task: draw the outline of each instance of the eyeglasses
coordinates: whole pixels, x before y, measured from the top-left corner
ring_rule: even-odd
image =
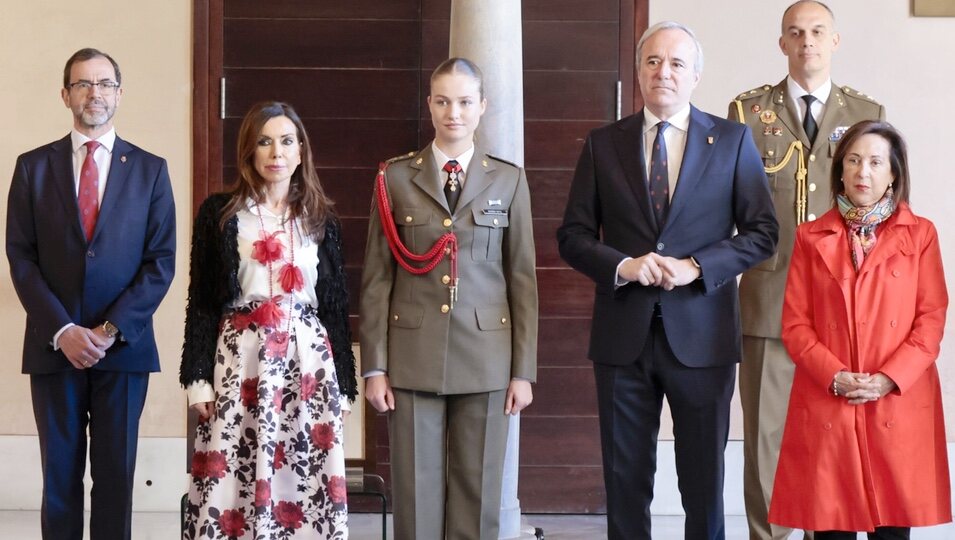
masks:
[[[66,88],[71,89],[75,89],[80,92],[85,93],[89,92],[93,87],[97,87],[101,95],[112,95],[120,85],[119,83],[112,81],[102,81],[94,83],[89,81],[81,81],[83,80],[66,85]]]

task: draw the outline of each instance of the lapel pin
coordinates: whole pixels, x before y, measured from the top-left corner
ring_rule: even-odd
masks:
[[[759,104],[755,104],[751,107],[751,111],[754,113],[758,113],[762,110]]]
[[[123,155],[120,157],[120,161],[123,163],[124,163],[128,160],[127,159],[126,155]]]
[[[782,136],[782,128],[780,127],[773,127],[773,129],[772,131],[774,136]]]
[[[483,167],[488,167],[488,163],[486,159],[485,158],[482,162]]]
[[[768,125],[766,126],[764,126],[763,133],[763,135],[771,135],[772,133],[772,127]]]
[[[762,123],[767,124],[771,124],[775,122],[777,118],[777,114],[772,110],[764,110],[760,115],[760,119]]]
[[[714,142],[714,137],[710,136],[708,136],[707,139],[707,143],[712,145]]]
[[[416,161],[416,165],[421,165],[424,159],[419,157]]]

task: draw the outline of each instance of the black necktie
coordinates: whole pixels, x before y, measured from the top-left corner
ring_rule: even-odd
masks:
[[[803,121],[803,126],[810,143],[810,147],[812,146],[817,135],[818,127],[815,119],[812,114],[811,109],[812,103],[817,100],[813,95],[807,94],[800,97],[806,102],[806,112]]]
[[[444,190],[450,211],[454,213],[461,191],[460,175],[463,170],[460,164],[455,160],[450,160],[441,168],[448,174],[448,178],[444,186]]]
[[[651,201],[658,226],[661,230],[665,224],[669,203],[669,190],[667,160],[667,150],[663,132],[671,125],[667,121],[662,121],[656,126],[658,127],[651,153],[651,158],[649,172],[649,185]]]

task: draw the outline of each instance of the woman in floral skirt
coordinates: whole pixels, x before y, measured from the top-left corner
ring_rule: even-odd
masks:
[[[348,533],[342,419],[356,393],[340,227],[315,171],[308,138],[300,118],[288,104],[267,101],[251,108],[239,130],[237,186],[232,192],[212,195],[201,205],[193,230],[188,308],[180,378],[187,391],[189,403],[200,415],[193,455],[185,538],[307,539],[347,539]]]

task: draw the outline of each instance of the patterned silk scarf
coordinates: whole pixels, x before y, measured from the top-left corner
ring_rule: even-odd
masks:
[[[847,225],[851,257],[857,273],[863,262],[865,257],[876,244],[876,229],[878,225],[890,217],[895,209],[895,203],[893,199],[893,191],[891,185],[880,200],[870,206],[856,207],[849,200],[844,193],[837,196],[837,202],[839,210]]]

